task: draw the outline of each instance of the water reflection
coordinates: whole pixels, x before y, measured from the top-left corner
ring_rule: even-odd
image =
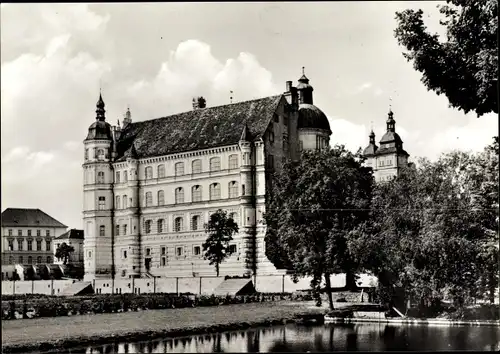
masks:
[[[359,325],[349,324],[327,324],[319,326],[308,326],[290,325],[211,334],[196,335],[183,338],[166,339],[136,343],[119,343],[67,351],[71,353],[86,353],[91,354],[100,353],[147,353],[240,352],[252,353],[261,352],[308,352],[353,351],[387,351],[391,350],[404,351],[413,350],[424,351],[477,350],[496,351],[500,350],[500,334],[497,327],[439,327],[417,326],[391,326],[383,324],[363,324]]]

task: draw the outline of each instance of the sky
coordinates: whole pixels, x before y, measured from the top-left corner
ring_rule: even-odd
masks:
[[[430,31],[442,34],[437,7],[440,2],[409,1],[353,2],[181,3],[1,4],[1,207],[39,208],[71,228],[82,228],[84,139],[88,128],[95,121],[95,106],[101,88],[106,107],[107,121],[114,125],[130,106],[133,121],[145,120],[190,110],[193,96],[204,96],[208,106],[228,104],[233,90],[233,101],[243,101],[284,92],[286,80],[292,80],[296,85],[304,67],[314,91],[314,102],[329,118],[332,131],[331,144],[342,144],[354,151],[367,145],[369,131],[373,126],[377,142],[385,131],[385,121],[391,104],[397,129],[411,158],[422,157],[436,159],[440,154],[452,150],[481,151],[498,132],[498,116],[491,114],[478,118],[449,107],[447,98],[428,91],[421,82],[421,76],[403,56],[393,32],[396,27],[395,11],[423,8]]]

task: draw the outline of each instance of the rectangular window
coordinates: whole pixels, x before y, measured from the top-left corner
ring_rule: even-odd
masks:
[[[127,250],[123,250],[123,258],[126,259],[127,259]]]
[[[146,253],[145,251],[146,255],[147,256],[151,256],[151,249],[150,248],[146,248]]]
[[[36,231],[37,236],[41,236],[41,230],[37,230],[37,233]]]
[[[197,256],[201,255],[201,248],[200,246],[196,246],[195,245],[194,250],[193,252],[195,256]]]
[[[28,230],[27,233],[28,236],[32,236],[32,230]]]
[[[14,230],[10,229],[8,231],[8,236],[12,236],[13,235],[13,231]]]
[[[161,266],[164,267],[166,266],[166,257],[161,257]]]
[[[301,139],[299,142],[299,151],[303,151],[303,142]]]
[[[159,233],[163,233],[163,229],[164,221],[163,219],[159,219],[157,222],[157,232]]]
[[[46,240],[46,251],[50,251],[51,249],[51,242],[50,240]]]
[[[161,247],[161,254],[162,256],[166,255],[166,247]]]
[[[22,230],[18,230],[18,236],[22,236]]]
[[[123,235],[127,235],[127,224],[124,224],[123,227]]]
[[[128,181],[128,176],[127,171],[123,171],[123,181],[126,182]]]
[[[153,202],[152,197],[152,192],[146,192],[145,198],[146,200],[146,207],[152,206]]]
[[[99,198],[98,196],[98,210],[105,210],[105,198],[104,196],[100,196]]]
[[[8,245],[9,251],[13,251],[14,249],[14,244],[13,240],[9,240],[8,243]]]
[[[27,243],[27,249],[28,251],[32,251],[33,249],[33,242],[32,240],[28,240]]]
[[[100,225],[99,230],[99,235],[101,236],[105,236],[105,227],[104,225]]]
[[[21,239],[17,240],[18,246],[18,250],[21,251],[23,250],[23,241],[24,240]]]
[[[272,171],[273,169],[274,171],[274,156],[272,155],[268,155],[267,157],[267,161],[268,169]]]
[[[47,259],[47,263],[50,263],[48,264],[52,263],[52,258],[49,256],[48,255],[46,261]]]
[[[23,261],[23,256],[19,256],[19,263],[22,264],[24,260]]]
[[[118,170],[115,175],[116,177],[115,183],[120,183],[120,176],[121,174]]]
[[[116,225],[115,229],[116,231],[115,233],[117,237],[118,236],[120,235],[120,226],[118,225]]]
[[[147,179],[151,179],[153,178],[153,174],[152,170],[153,171],[151,166],[149,166],[145,168],[145,178]]]
[[[145,231],[147,234],[151,233],[151,220],[146,220],[145,223]]]
[[[37,251],[41,251],[42,249],[42,242],[41,240],[37,240],[36,242],[37,246],[36,244]]]
[[[183,247],[177,247],[176,250],[176,255],[178,256],[182,256],[183,252]]]
[[[46,236],[50,236],[50,230],[46,230]]]
[[[236,245],[232,244],[234,245],[230,245],[229,248],[229,252],[232,253],[236,253],[237,249]]]

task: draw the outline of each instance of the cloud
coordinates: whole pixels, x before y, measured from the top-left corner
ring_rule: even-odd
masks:
[[[87,5],[59,4],[47,7],[36,5],[36,10],[22,4],[2,9],[1,124],[2,134],[2,203],[7,207],[37,207],[47,212],[68,225],[81,228],[82,184],[82,142],[95,118],[95,105],[101,80],[107,120],[114,124],[130,104],[134,121],[149,119],[192,109],[191,104],[193,96],[205,95],[208,106],[228,104],[230,90],[234,91],[234,101],[240,101],[279,93],[272,80],[271,72],[263,67],[255,55],[244,51],[232,57],[216,58],[209,43],[194,39],[181,41],[171,48],[163,48],[156,53],[156,76],[143,75],[133,69],[145,64],[148,58],[133,52],[126,58],[106,49],[114,44],[105,40],[110,16],[92,12]],[[18,25],[11,18],[23,19]]]
[[[150,81],[138,80],[130,84],[124,95],[133,98],[133,114],[138,113],[139,117],[150,118],[183,111],[190,110],[192,98],[196,96],[204,96],[207,101],[207,106],[215,106],[229,103],[230,91],[233,91],[233,101],[241,101],[263,97],[280,92],[273,82],[271,72],[262,67],[256,57],[250,53],[242,52],[235,58],[229,58],[224,63],[214,57],[208,44],[198,40],[191,39],[178,44],[177,48],[170,53],[168,60],[163,62],[155,78]]]
[[[367,135],[368,135],[366,126],[353,123],[347,120],[340,118],[334,118],[328,117],[332,134],[330,138],[330,145],[334,146],[335,145],[340,144],[344,145],[350,151],[355,153],[360,147],[363,148],[367,145],[368,141]]]

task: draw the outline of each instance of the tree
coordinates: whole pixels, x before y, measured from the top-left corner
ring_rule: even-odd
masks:
[[[498,44],[497,40],[498,32],[498,0],[447,0],[448,5],[440,7],[440,12],[446,19],[439,22],[447,28],[447,40],[443,41],[437,34],[429,34],[422,18],[423,11],[406,10],[395,13],[398,24],[394,34],[399,44],[406,48],[407,52],[402,55],[409,61],[413,61],[414,69],[423,74],[422,81],[429,90],[435,91],[438,95],[445,94],[451,106],[465,112],[475,111],[478,117],[491,112],[498,113]]]
[[[286,161],[282,169],[273,176],[273,185],[269,200],[269,207],[264,216],[268,229],[266,240],[273,241],[273,247],[266,249],[269,259],[285,258],[282,262],[293,266],[294,278],[308,276],[313,278],[311,284],[316,298],[319,304],[321,300],[319,295],[321,282],[324,277],[330,307],[334,309],[331,293],[330,275],[338,273],[354,274],[358,268],[347,248],[347,242],[352,232],[369,217],[369,210],[373,178],[370,169],[362,166],[362,159],[346,150],[343,145],[321,151],[305,151],[298,162]],[[355,286],[353,277],[349,277],[348,285]]]
[[[217,277],[219,275],[219,267],[222,262],[233,253],[230,247],[229,243],[233,240],[232,235],[238,233],[238,226],[232,217],[228,217],[227,212],[220,209],[210,215],[209,222],[205,226],[205,231],[208,235],[207,239],[203,245],[204,259],[209,260],[211,265],[215,265]]]
[[[421,299],[421,308],[426,311],[445,297],[453,299],[456,306],[461,307],[482,296],[481,283],[491,291],[498,280],[498,246],[498,217],[498,145],[488,147],[490,155],[480,154],[476,155],[457,151],[443,155],[435,162],[421,160],[418,169],[403,169],[398,177],[390,182],[378,184],[375,188],[370,221],[363,226],[370,231],[350,239],[349,247],[351,252],[362,265],[379,277],[380,292],[388,297],[384,300],[389,302],[395,286],[404,288],[407,296]]]
[[[74,248],[75,247],[67,245],[64,241],[63,243],[59,245],[57,249],[55,254],[56,258],[61,259],[63,260],[63,264],[66,265],[70,257],[70,254],[74,252]]]

